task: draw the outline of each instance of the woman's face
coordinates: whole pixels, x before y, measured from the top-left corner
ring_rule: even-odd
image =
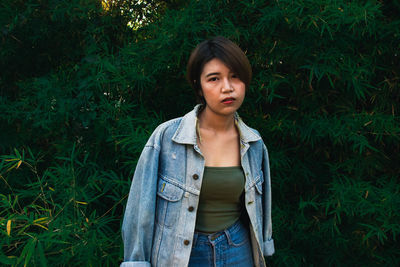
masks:
[[[221,60],[214,58],[205,64],[202,72],[200,76],[201,87],[202,89],[202,94],[205,99],[206,105],[205,109],[217,115],[221,115],[226,116],[233,115],[243,102],[245,95],[245,84],[239,79],[237,75],[230,70]]]

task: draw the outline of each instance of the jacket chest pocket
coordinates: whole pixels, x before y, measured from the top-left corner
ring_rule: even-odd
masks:
[[[184,194],[184,190],[176,185],[165,180],[160,177],[157,190],[157,196],[156,218],[156,222],[160,225],[167,227],[172,227],[178,223],[182,202],[181,200]]]

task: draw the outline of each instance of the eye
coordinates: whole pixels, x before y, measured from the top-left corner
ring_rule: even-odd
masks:
[[[216,77],[211,77],[211,79],[210,77],[208,81],[217,81],[218,78]]]
[[[239,78],[237,74],[232,74],[232,76],[230,77],[235,78]]]

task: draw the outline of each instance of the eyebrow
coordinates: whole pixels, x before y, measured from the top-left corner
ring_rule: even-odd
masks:
[[[213,75],[218,75],[221,73],[217,72],[212,72],[214,73],[210,73],[205,76],[206,78]]]

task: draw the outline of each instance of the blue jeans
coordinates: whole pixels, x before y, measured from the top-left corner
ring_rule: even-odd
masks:
[[[190,256],[189,267],[220,267],[224,266],[235,267],[249,267],[253,266],[253,261],[252,250],[248,230],[239,220],[228,228],[222,231],[210,234],[207,234],[199,232],[195,232],[193,241],[193,245]]]

